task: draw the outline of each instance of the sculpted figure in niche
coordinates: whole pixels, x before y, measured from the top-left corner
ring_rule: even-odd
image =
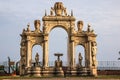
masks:
[[[79,62],[79,66],[82,67],[82,60],[83,58],[80,52],[79,54],[79,59],[78,57]]]
[[[77,22],[78,32],[82,32],[83,26],[83,21],[79,21]]]
[[[21,52],[21,57],[24,57],[26,52],[25,42],[21,42],[21,48],[20,52],[21,50],[20,54]]]
[[[35,58],[36,63],[37,67],[39,63],[39,54],[37,52]]]
[[[93,64],[91,65],[96,66],[97,62],[96,64],[96,57],[97,47],[95,46],[97,46],[96,42],[92,42],[92,58]]]
[[[36,32],[40,32],[40,27],[41,23],[40,25],[40,20],[35,20],[34,23],[35,30]]]

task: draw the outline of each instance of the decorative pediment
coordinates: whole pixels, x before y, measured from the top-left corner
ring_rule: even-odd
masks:
[[[53,16],[53,15],[58,16],[67,16],[67,12],[65,7],[64,7],[62,2],[56,2],[54,5],[54,7],[51,7],[50,15]]]

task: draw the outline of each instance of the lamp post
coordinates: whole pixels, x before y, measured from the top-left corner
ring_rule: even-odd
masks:
[[[117,59],[120,60],[120,57]],[[119,54],[120,56],[120,52],[119,50]]]

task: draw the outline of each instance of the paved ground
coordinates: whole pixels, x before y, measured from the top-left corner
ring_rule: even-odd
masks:
[[[96,79],[84,78],[43,78],[31,79],[25,79],[21,78],[23,79],[2,79],[5,80],[120,80],[120,79]]]

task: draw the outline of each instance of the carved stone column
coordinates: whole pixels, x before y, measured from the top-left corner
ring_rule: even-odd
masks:
[[[27,40],[27,67],[30,67],[31,66],[32,56],[31,45],[31,41],[29,40]]]
[[[89,55],[88,53],[89,59],[89,66],[88,64],[89,68],[92,68],[92,63],[91,50],[91,41],[89,41],[88,44],[88,49]]]
[[[69,63],[71,63],[70,60],[71,62],[70,51],[71,48],[70,43],[68,38],[67,49],[67,63],[68,61],[67,65],[70,67],[71,64]]]
[[[43,51],[43,66],[44,68],[48,67],[48,56],[49,58],[48,53],[48,40],[46,35],[44,38]]]
[[[88,67],[88,62],[87,64],[88,58],[87,53],[88,55],[88,50],[87,43],[85,43],[85,67]]]
[[[91,43],[92,42],[88,41],[85,46],[85,67],[90,69],[91,65]]]
[[[74,68],[75,66],[75,49],[74,45],[75,47],[74,40],[74,34],[75,30],[74,32],[75,28],[74,30],[75,23],[71,21],[70,24],[70,37],[71,41],[70,39],[71,47],[71,51],[70,49],[71,56],[70,54],[71,58],[71,67]]]
[[[70,52],[70,56],[68,57],[71,57],[70,60],[71,58],[70,63],[70,67],[73,68],[75,67],[75,58],[74,54],[75,50],[74,45],[74,41],[71,41],[70,45],[71,45],[70,49],[71,47]]]
[[[71,45],[72,49],[71,47],[72,51],[71,49],[72,52],[72,56],[71,54],[72,60],[72,66],[74,69],[75,65],[75,55],[74,51],[75,53],[74,45],[74,41],[71,43],[72,47]]]

